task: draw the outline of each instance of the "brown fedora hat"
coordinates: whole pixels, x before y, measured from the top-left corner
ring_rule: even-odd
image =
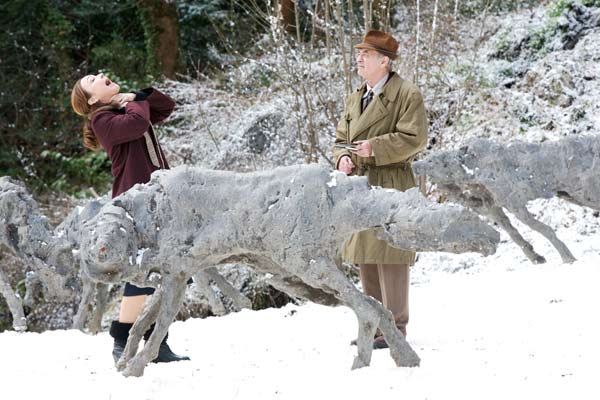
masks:
[[[353,46],[358,49],[367,49],[374,50],[388,57],[393,60],[397,58],[398,43],[390,34],[383,32],[375,30],[369,30],[363,38],[363,42]]]

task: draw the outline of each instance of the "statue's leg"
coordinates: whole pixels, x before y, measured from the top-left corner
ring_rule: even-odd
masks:
[[[328,292],[320,288],[317,288],[309,285],[296,276],[273,274],[273,276],[267,279],[266,282],[278,290],[298,298],[305,299],[318,304],[328,306],[337,306],[341,304],[341,300],[335,297],[330,291]]]
[[[194,276],[194,281],[196,288],[200,295],[204,296],[207,300],[213,314],[216,315],[226,315],[226,308],[213,289],[210,285],[210,279],[209,275],[204,272],[206,271],[198,271]]]
[[[26,289],[25,296],[23,299],[23,305],[31,308],[35,308],[35,299],[38,294],[42,292],[42,283],[38,275],[35,271],[27,271],[25,278],[25,287]]]
[[[13,328],[17,331],[23,331],[27,330],[26,319],[24,315],[23,305],[21,299],[17,296],[15,292],[10,285],[8,278],[0,267],[0,294],[4,297],[6,301],[13,318]]]
[[[575,261],[575,258],[568,248],[556,235],[553,229],[541,222],[535,219],[535,218],[524,206],[510,211],[514,212],[515,216],[525,224],[542,235],[552,243],[559,253],[564,263],[571,263]]]
[[[393,317],[390,311],[384,308],[380,302],[361,293],[335,265],[334,261],[323,257],[311,260],[308,268],[303,267],[293,271],[309,285],[331,292],[334,292],[339,299],[353,310],[357,316],[359,324],[359,329],[357,341],[358,354],[354,361],[352,368],[359,368],[369,365],[373,349],[373,339],[376,329],[380,328],[390,349],[390,353],[397,366],[415,367],[419,365],[420,359],[396,327]]]
[[[101,323],[102,317],[105,311],[108,300],[108,285],[103,283],[97,283],[96,288],[95,305],[89,325],[89,331],[94,334],[96,334],[100,331],[101,327]]]
[[[219,273],[217,269],[213,267],[205,270],[204,273],[210,278],[226,297],[232,300],[232,303],[237,312],[242,309],[252,309],[252,304],[250,300],[244,296],[234,287]]]
[[[175,277],[171,274],[167,274],[163,278],[161,289],[162,293],[158,314],[153,332],[143,349],[136,355],[128,361],[123,373],[124,376],[141,376],[146,365],[158,356],[159,348],[162,341],[166,335],[169,327],[173,321],[183,302],[185,295],[186,285],[188,277],[178,272]],[[132,339],[130,333],[130,340]]]
[[[143,309],[130,330],[129,336],[123,353],[117,364],[117,368],[120,372],[125,368],[129,360],[131,360],[136,354],[138,350],[140,342],[144,334],[156,320],[160,309],[163,293],[163,288],[157,288],[150,298],[150,301],[147,308]]]
[[[81,298],[78,306],[78,310],[76,314],[73,319],[73,329],[78,329],[83,331],[89,310],[91,306],[96,289],[96,282],[93,281],[83,273],[81,273],[81,278],[83,282],[83,286]]]
[[[541,264],[546,262],[546,259],[542,256],[536,253],[531,244],[524,239],[516,228],[511,224],[510,220],[501,207],[494,207],[489,210],[490,217],[501,226],[515,243],[519,246],[530,261],[535,264]]]

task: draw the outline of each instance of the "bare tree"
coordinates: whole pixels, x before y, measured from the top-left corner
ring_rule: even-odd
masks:
[[[372,24],[372,11],[371,6],[372,2],[367,0],[363,0],[363,4],[364,22],[365,32],[367,32],[371,30]]]
[[[420,0],[416,0],[416,37],[415,52],[414,75],[414,81],[418,86],[419,80],[419,59],[420,37]]]
[[[335,7],[334,9],[338,25],[340,51],[343,63],[345,91],[347,97],[351,92],[351,73],[349,65],[347,61],[346,50],[346,39],[344,31],[343,10],[342,8],[343,2],[342,0],[335,0]],[[352,44],[350,42],[350,48],[352,48]]]
[[[454,9],[454,14],[453,16],[455,22],[457,19],[458,14],[459,0],[455,0]]]
[[[179,25],[175,1],[161,0],[139,0],[140,14],[143,20],[143,24],[148,56],[147,62],[151,71],[164,75],[169,78],[174,78],[179,66]]]
[[[331,41],[330,18],[330,1],[328,0],[324,0],[324,4],[325,26],[325,31],[326,41],[327,53],[330,61],[332,54]]]

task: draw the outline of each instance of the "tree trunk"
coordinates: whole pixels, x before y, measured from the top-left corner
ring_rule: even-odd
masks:
[[[364,21],[365,33],[371,30],[372,24],[372,19],[371,21],[372,16],[370,4],[370,2],[366,0],[363,1],[364,17]]]
[[[154,75],[163,75],[169,78],[174,78],[179,66],[179,30],[177,10],[175,2],[163,0],[140,0],[139,5],[140,15],[144,30],[147,54],[147,72]]]
[[[280,9],[283,26],[288,33],[292,33],[297,32],[296,13],[296,4],[295,6],[296,1],[292,0],[280,0]]]

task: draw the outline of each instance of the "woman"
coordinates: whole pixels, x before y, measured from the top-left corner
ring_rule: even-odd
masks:
[[[159,169],[169,169],[168,165],[153,129],[152,124],[160,122],[167,118],[173,111],[175,104],[172,99],[155,89],[149,88],[136,93],[120,93],[120,87],[101,73],[94,75],[88,75],[80,79],[73,87],[71,97],[72,108],[78,114],[85,117],[83,131],[83,143],[86,148],[96,151],[103,148],[111,159],[113,176],[112,197],[116,197],[138,183],[147,183],[150,179],[151,173]],[[153,288],[142,288],[126,283],[118,321],[113,321],[109,332],[114,339],[113,356],[116,362],[120,357],[126,344],[130,329],[141,311],[146,296],[154,292]],[[153,362],[166,362],[188,360],[188,357],[176,355],[169,349],[166,336],[160,347],[158,356]],[[143,337],[148,340],[152,327]]]

